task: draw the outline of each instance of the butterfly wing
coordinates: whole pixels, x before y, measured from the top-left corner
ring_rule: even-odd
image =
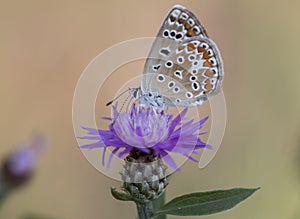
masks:
[[[171,10],[164,20],[162,25],[159,30],[155,40],[148,56],[144,69],[143,73],[142,88],[144,92],[150,92],[150,82],[154,74],[157,73],[160,67],[165,64],[166,60],[169,60],[172,54],[178,47],[179,43],[197,36],[208,37],[204,28],[195,16],[188,10],[180,5],[175,5]]]
[[[223,64],[220,53],[215,43],[211,39],[199,36],[182,41],[178,46],[170,55],[169,59],[165,61],[149,81],[149,88],[151,92],[156,92],[164,96],[167,105],[186,106],[195,106],[203,104],[206,100],[208,95],[211,95],[218,92],[224,75]]]

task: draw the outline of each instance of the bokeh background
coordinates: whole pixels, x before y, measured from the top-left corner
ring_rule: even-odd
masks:
[[[104,176],[91,166],[77,147],[72,125],[72,100],[77,81],[85,68],[92,59],[101,52],[117,43],[134,38],[155,36],[166,14],[174,4],[182,4],[191,10],[205,26],[209,34],[218,45],[222,53],[225,66],[224,92],[226,96],[228,114],[226,131],[222,145],[215,158],[206,168],[200,170],[194,163],[186,163],[170,184],[167,195],[168,199],[180,194],[203,190],[237,187],[262,187],[255,195],[235,208],[224,213],[201,218],[222,219],[236,218],[289,219],[300,218],[300,95],[299,52],[300,26],[299,1],[260,0],[244,1],[235,0],[145,1],[136,0],[118,1],[79,1],[75,0],[45,1],[30,0],[26,1],[0,1],[0,90],[1,106],[0,110],[1,132],[0,151],[1,159],[17,145],[30,142],[32,134],[37,130],[43,133],[49,141],[47,151],[40,160],[35,176],[31,183],[13,194],[1,208],[0,218],[16,219],[29,212],[46,215],[59,219],[134,218],[135,212],[134,205],[113,200],[109,192],[110,185],[120,186],[120,183]],[[109,85],[103,93],[107,102],[123,80],[121,73],[119,79]],[[130,67],[130,74],[139,75],[142,69],[143,62],[138,62],[136,68]],[[99,102],[98,118],[107,112],[102,107],[105,103]],[[170,219],[180,218],[171,215]]]

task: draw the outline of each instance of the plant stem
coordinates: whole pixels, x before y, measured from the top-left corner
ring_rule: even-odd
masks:
[[[136,202],[137,209],[138,215],[138,219],[151,219],[154,212],[160,208],[165,202],[165,192],[159,196],[160,197],[151,201],[143,203]],[[160,216],[153,218],[155,219],[166,219],[166,215],[162,215]]]
[[[7,196],[9,191],[7,190],[9,189],[5,189],[5,188],[1,183],[0,181],[0,209]]]
[[[166,192],[163,192],[163,194],[161,194],[158,198],[153,200],[152,202],[153,206],[153,212],[154,212],[160,208],[165,204],[165,196]],[[166,215],[162,214],[164,215],[160,215],[154,218],[155,219],[165,219],[167,218]]]
[[[136,202],[137,209],[138,215],[138,219],[151,219],[152,217],[153,211],[152,202],[148,201],[150,202],[146,202],[142,203]]]

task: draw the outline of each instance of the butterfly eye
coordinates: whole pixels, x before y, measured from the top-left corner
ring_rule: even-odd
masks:
[[[152,94],[150,93],[147,95],[150,97],[152,97]]]
[[[136,88],[134,91],[133,89],[132,96],[135,98],[139,97],[138,96],[138,90]]]

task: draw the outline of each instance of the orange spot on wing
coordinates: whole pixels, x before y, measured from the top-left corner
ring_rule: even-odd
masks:
[[[208,52],[206,50],[203,55],[203,56],[205,59],[209,59],[209,57],[210,57]]]
[[[212,63],[208,62],[210,61],[205,61],[203,65],[204,66],[209,67],[213,67]]]
[[[202,53],[202,52],[206,51],[205,48],[204,48],[200,46],[198,48],[198,53]]]
[[[191,51],[195,49],[195,47],[193,43],[189,43],[187,46],[188,50]]]
[[[185,20],[181,18],[180,18],[179,17],[178,22],[181,24],[185,22]]]
[[[189,30],[187,33],[187,36],[190,37],[196,36],[196,34],[193,30]]]
[[[186,46],[182,45],[178,47],[179,52],[180,51],[184,49],[185,47]]]
[[[173,23],[176,19],[176,17],[172,16],[170,16],[171,23],[172,21]]]
[[[206,80],[206,83],[204,87],[207,91],[211,91],[213,87],[211,84],[210,80]]]
[[[214,73],[210,70],[208,70],[210,69],[206,70],[205,75],[206,77],[210,77],[210,78],[214,77]]]
[[[185,27],[188,31],[191,27],[192,26],[188,23],[185,23]]]

